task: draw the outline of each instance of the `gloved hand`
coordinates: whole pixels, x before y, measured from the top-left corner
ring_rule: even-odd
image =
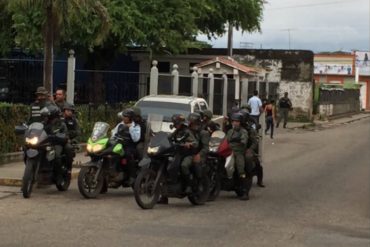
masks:
[[[230,142],[240,142],[241,140],[241,138],[239,137],[234,137],[230,139]]]

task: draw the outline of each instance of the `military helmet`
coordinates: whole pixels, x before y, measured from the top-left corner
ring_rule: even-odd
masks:
[[[75,106],[74,105],[69,103],[65,103],[63,107],[63,110],[70,110],[74,112],[75,110]]]
[[[200,124],[201,122],[201,115],[199,113],[195,112],[194,113],[190,113],[188,116],[188,119],[187,119],[190,125],[191,124]]]
[[[237,112],[238,113],[233,113],[231,116],[231,120],[234,121],[240,121],[240,123],[243,119],[243,115],[241,113]]]
[[[131,108],[134,112],[135,116],[141,116],[141,110],[138,106],[134,106]]]
[[[185,116],[181,114],[174,114],[171,118],[173,124],[176,126],[176,125],[180,125],[185,124]]]
[[[46,117],[51,118],[60,117],[60,112],[61,114],[60,108],[55,105],[51,104],[41,109],[40,113],[42,117]]]
[[[203,113],[203,115],[209,119],[212,119],[213,115],[212,111],[208,110],[204,110]]]

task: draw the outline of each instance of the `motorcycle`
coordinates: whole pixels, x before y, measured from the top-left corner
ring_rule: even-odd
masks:
[[[117,134],[114,139],[109,139],[108,136],[109,124],[104,122],[96,122],[91,135],[86,145],[87,154],[91,159],[90,161],[82,165],[78,178],[78,188],[81,194],[86,198],[96,198],[99,194],[107,192],[108,188],[130,187],[132,183],[130,179],[129,165],[136,166],[137,164],[135,160],[129,160],[124,156],[123,141]],[[123,176],[117,180],[117,165],[123,172]],[[120,132],[123,127],[122,125],[117,132]]]
[[[190,193],[186,193],[186,189],[187,185],[181,173],[181,169],[180,165],[182,160],[182,156],[183,144],[181,144],[181,140],[175,143],[170,142],[168,138],[168,134],[164,132],[158,132],[150,141],[147,150],[147,156],[140,161],[139,166],[141,170],[135,182],[134,189],[135,199],[138,205],[143,209],[152,209],[156,204],[160,196],[182,198],[187,197],[190,202],[194,205],[201,205],[205,203],[208,197],[209,191],[209,180],[205,170],[204,165],[192,166],[191,171],[192,177],[193,175],[194,184]],[[182,140],[186,140],[185,136]]]
[[[29,198],[32,192],[33,186],[36,182],[40,185],[48,185],[55,184],[59,191],[65,191],[69,188],[71,177],[71,171],[67,167],[65,154],[62,154],[62,165],[60,167],[55,164],[56,160],[55,146],[51,142],[51,140],[64,144],[66,140],[65,134],[60,133],[53,136],[47,134],[44,128],[44,123],[36,122],[28,126],[24,125],[16,126],[14,131],[18,135],[24,135],[25,138],[24,153],[25,171],[22,180],[22,193],[24,198]]]
[[[207,159],[207,165],[209,168],[208,174],[210,181],[211,187],[208,201],[209,200],[212,201],[216,199],[221,191],[234,191],[238,197],[239,196],[243,195],[239,178],[236,171],[235,172],[234,159],[231,150],[227,151],[220,151],[220,146],[225,137],[225,133],[221,131],[216,131],[212,134],[209,145],[210,149]],[[258,158],[257,156],[255,162],[258,162]],[[255,172],[253,167],[252,174]]]

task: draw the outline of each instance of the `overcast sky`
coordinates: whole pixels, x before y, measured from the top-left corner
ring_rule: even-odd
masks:
[[[233,44],[234,48],[245,47],[271,49],[289,49],[289,33],[290,35],[290,48],[312,50],[315,52],[326,51],[346,51],[357,50],[370,51],[370,22],[369,18],[370,10],[370,0],[266,0],[269,2],[265,5],[263,22],[261,24],[261,33],[243,33],[234,30],[234,40]],[[209,42],[215,47],[227,47],[227,35]],[[200,36],[200,40],[206,40],[205,36]]]

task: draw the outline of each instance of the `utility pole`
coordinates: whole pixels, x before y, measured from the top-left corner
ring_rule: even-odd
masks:
[[[283,29],[280,31],[284,31],[288,32],[288,46],[290,51],[291,48],[291,31],[293,31],[297,29],[287,28],[287,29]]]

